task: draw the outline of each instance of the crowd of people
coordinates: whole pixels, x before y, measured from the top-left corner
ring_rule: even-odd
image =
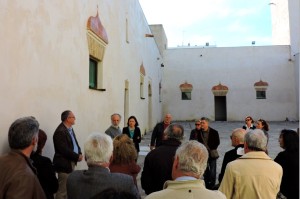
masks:
[[[184,141],[184,127],[177,123],[172,123],[172,115],[168,113],[164,116],[164,120],[156,125],[151,135],[150,152],[146,155],[142,169],[137,163],[142,136],[136,116],[129,116],[126,127],[121,130],[120,125],[121,115],[117,113],[111,114],[111,126],[103,133],[91,133],[84,143],[82,151],[73,128],[76,118],[72,111],[68,110],[61,113],[61,122],[56,129],[53,135],[54,153],[53,162],[49,158],[42,155],[43,149],[47,140],[47,134],[39,128],[39,122],[33,117],[25,117],[15,120],[11,125],[8,132],[8,141],[11,151],[0,157],[0,199],[12,199],[16,198],[33,199],[99,199],[103,198],[120,199],[141,199],[138,188],[137,176],[141,171],[141,186],[147,195],[145,199],[168,198],[172,199],[187,198],[208,198],[217,199],[256,198],[260,199],[271,198],[286,198],[290,199],[299,198],[299,132],[292,130],[283,129],[280,133],[278,140],[283,151],[278,154],[274,160],[268,156],[269,124],[261,118],[255,122],[251,116],[245,117],[245,125],[233,130],[230,138],[233,149],[225,153],[217,185],[217,161],[219,157],[218,148],[220,140],[218,131],[210,126],[210,119],[203,117],[195,121],[195,127],[190,133],[189,141]],[[88,169],[80,170],[75,169],[77,163],[84,160]]]

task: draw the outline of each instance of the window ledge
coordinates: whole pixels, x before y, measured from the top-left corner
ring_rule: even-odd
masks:
[[[92,90],[102,91],[106,91],[106,89],[101,89],[90,87],[88,88]]]

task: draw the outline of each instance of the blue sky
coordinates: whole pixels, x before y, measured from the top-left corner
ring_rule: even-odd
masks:
[[[215,45],[219,47],[240,46],[251,46],[253,41],[255,41],[255,45],[259,46],[264,45],[271,45],[271,35],[272,37],[271,21],[270,0],[183,0],[139,0],[147,20],[149,24],[162,24],[168,39],[168,47],[187,46],[188,42],[192,46],[204,46],[208,41],[210,45]]]

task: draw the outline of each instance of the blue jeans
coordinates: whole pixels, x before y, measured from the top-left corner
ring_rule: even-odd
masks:
[[[207,163],[207,167],[204,174],[204,178],[205,184],[207,189],[213,189],[215,185],[216,181],[216,173],[217,159],[213,159],[209,158]]]

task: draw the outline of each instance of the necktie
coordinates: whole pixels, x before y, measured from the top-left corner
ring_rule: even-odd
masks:
[[[68,130],[70,135],[72,139],[73,147],[73,151],[78,154],[78,148],[74,135],[72,128],[69,128]]]

